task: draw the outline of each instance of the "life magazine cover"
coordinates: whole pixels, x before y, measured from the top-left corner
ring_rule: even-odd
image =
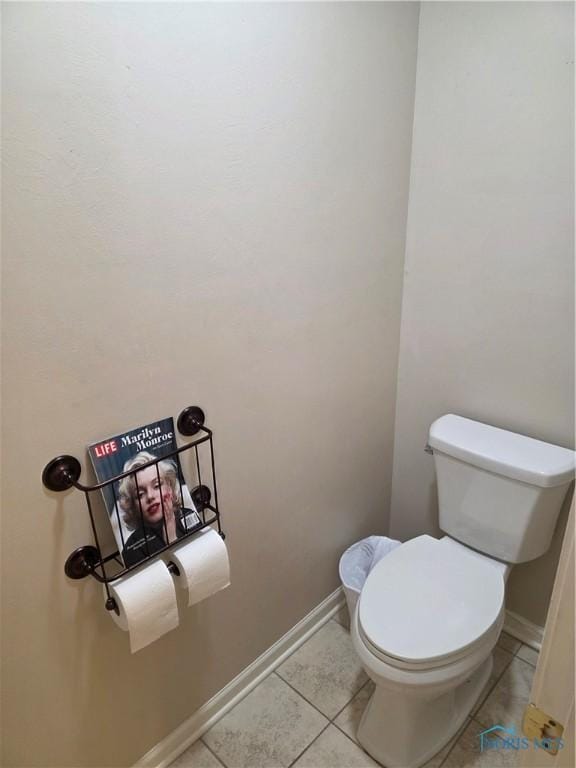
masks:
[[[167,418],[97,442],[87,447],[99,483],[130,470],[134,470],[155,459],[161,459],[158,463],[135,472],[127,477],[102,489],[106,507],[121,556],[126,567],[133,565],[165,547],[167,543],[178,539],[201,522],[183,477],[178,456],[162,459],[166,456],[177,448],[173,419]]]

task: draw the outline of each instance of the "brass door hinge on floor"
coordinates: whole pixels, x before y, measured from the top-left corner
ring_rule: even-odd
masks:
[[[537,742],[539,747],[551,755],[557,754],[561,744],[561,738],[564,731],[564,726],[556,721],[549,715],[541,710],[535,704],[531,703],[525,709],[522,727],[524,735]]]

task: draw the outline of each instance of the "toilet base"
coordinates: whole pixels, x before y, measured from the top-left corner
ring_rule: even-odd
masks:
[[[434,756],[453,738],[467,718],[485,686],[492,671],[492,653],[469,678],[453,689],[432,699],[394,693],[381,685],[377,686],[367,706],[359,726],[357,735],[359,743],[374,759],[387,768],[419,768]]]

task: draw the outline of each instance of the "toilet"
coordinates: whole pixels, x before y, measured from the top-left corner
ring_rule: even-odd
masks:
[[[537,558],[548,550],[561,506],[574,476],[575,454],[569,450],[452,414],[437,419],[429,430],[429,449],[433,453],[438,487],[439,527],[447,535],[439,539],[425,534],[403,544],[380,561],[370,573],[363,588],[350,626],[354,647],[375,688],[356,733],[363,748],[386,768],[419,768],[449,743],[471,712],[492,672],[492,655],[505,619],[505,586],[511,565]]]

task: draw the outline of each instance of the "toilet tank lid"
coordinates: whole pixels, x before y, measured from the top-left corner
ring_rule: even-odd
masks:
[[[567,484],[574,478],[576,464],[574,451],[469,419],[452,414],[448,414],[439,418],[431,425],[429,433],[429,445],[435,450],[500,475],[541,487],[549,487]]]

